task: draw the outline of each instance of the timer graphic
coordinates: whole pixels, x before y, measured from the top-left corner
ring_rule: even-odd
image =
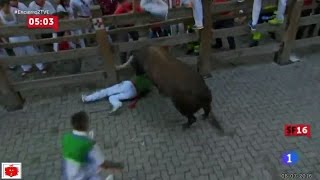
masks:
[[[282,163],[284,163],[286,165],[295,165],[298,161],[298,154],[294,151],[290,151],[285,153],[282,155]]]
[[[51,18],[45,18],[41,19],[38,17],[34,18],[29,18],[28,20],[28,24],[32,26],[33,25],[41,25],[39,26],[46,25],[44,26],[50,25],[50,26],[54,25],[54,18],[50,17]]]
[[[56,31],[58,31],[58,22],[59,24],[58,17],[56,16],[44,15],[34,16],[30,15],[32,16],[28,16],[27,21],[28,28],[33,29],[46,29],[51,28],[55,30]]]

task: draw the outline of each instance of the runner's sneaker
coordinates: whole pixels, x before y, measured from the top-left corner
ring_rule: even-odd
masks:
[[[276,18],[272,19],[267,22],[272,25],[278,25],[283,24],[284,21],[282,20],[280,20]]]
[[[200,30],[204,28],[203,26],[198,26],[194,25],[192,28],[196,30]]]
[[[256,26],[254,26],[253,27],[252,22],[251,20],[248,24],[249,28],[250,26],[251,31],[256,31]]]
[[[118,110],[118,108],[119,110],[121,106],[122,108],[122,105],[118,105],[120,106],[113,107],[111,111],[110,110],[109,115],[115,115]]]

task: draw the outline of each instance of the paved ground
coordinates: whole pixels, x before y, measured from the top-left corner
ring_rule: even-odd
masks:
[[[86,105],[82,104],[79,100],[80,93],[88,90],[82,89],[74,90],[63,95],[56,89],[48,89],[46,94],[38,93],[38,91],[30,92],[24,110],[11,113],[0,110],[1,123],[0,128],[0,161],[18,161],[23,163],[23,176],[25,180],[57,180],[60,172],[59,139],[63,132],[70,131],[69,118],[72,113],[82,110],[89,112],[92,120],[92,127],[96,133],[98,143],[102,146],[107,157],[114,160],[123,160],[127,164],[123,174],[116,174],[117,179],[144,180],[160,179],[167,180],[179,180],[190,179],[194,180],[219,179],[251,180],[278,179],[281,173],[311,173],[314,179],[320,179],[320,158],[319,153],[320,143],[319,138],[320,96],[319,92],[320,84],[320,67],[319,54],[314,54],[306,57],[304,61],[282,67],[272,63],[247,66],[243,66],[215,71],[212,78],[207,80],[214,97],[214,112],[227,131],[235,131],[234,137],[218,135],[216,130],[208,126],[207,122],[199,121],[188,131],[183,132],[180,125],[186,121],[175,110],[170,102],[162,97],[155,91],[148,97],[139,103],[137,108],[133,110],[125,108],[120,115],[111,117],[106,114],[110,106],[104,101]],[[284,123],[310,123],[312,127],[312,138],[301,137],[297,138],[286,138],[283,134],[283,127]],[[300,160],[297,165],[290,167],[285,166],[280,163],[280,155],[287,150],[296,150],[300,156]]]

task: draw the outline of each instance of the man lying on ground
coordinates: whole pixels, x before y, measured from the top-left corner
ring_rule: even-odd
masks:
[[[137,103],[138,99],[144,96],[149,92],[150,92],[152,85],[152,80],[148,79],[146,75],[141,73],[137,73],[137,77],[136,75],[132,80],[125,80],[119,83],[112,86],[98,91],[89,95],[82,95],[82,100],[84,103],[89,102],[95,101],[100,99],[108,97],[108,99],[112,106],[112,111],[111,109],[110,114],[114,113],[115,112],[121,107],[122,107],[122,103],[121,101],[134,99],[133,103],[130,105],[133,106]],[[117,67],[117,69],[121,69],[126,67],[132,60],[133,57],[129,57],[131,58],[126,63],[122,65]]]

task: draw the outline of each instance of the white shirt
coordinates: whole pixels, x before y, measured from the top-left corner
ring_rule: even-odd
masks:
[[[72,7],[65,7],[67,8],[63,7],[60,3],[58,6],[57,4],[57,12],[67,12],[69,17],[69,19],[74,19],[73,12],[71,8]]]
[[[81,0],[71,0],[70,2],[70,6],[74,14],[75,19],[78,16],[91,17],[90,2],[91,1]]]
[[[16,8],[22,11],[28,11],[29,9],[24,3],[18,2],[18,6],[13,8]],[[18,23],[25,23],[26,21],[26,15],[21,14],[17,14],[17,19]]]
[[[15,13],[14,13],[17,9],[13,7],[10,7],[10,13],[9,15],[5,14],[3,10],[0,10],[0,20],[3,25],[5,25],[9,26],[17,24],[17,18]]]
[[[36,1],[32,1],[29,5],[29,9],[33,11],[42,10],[48,10],[49,12],[49,14],[53,14],[57,12],[56,11],[54,7],[50,2],[47,1],[46,0],[44,5],[45,6],[41,7],[34,2]]]
[[[28,8],[24,3],[20,2],[18,2],[18,7],[17,7],[19,10],[26,11],[28,10]]]
[[[105,158],[98,145],[95,144],[92,149],[89,153],[88,155],[89,163],[82,165],[79,163],[69,159],[64,159],[63,165],[64,167],[64,175],[63,180],[85,180],[93,178],[97,180],[101,179],[100,178],[98,174],[99,170],[99,166],[105,161]],[[78,136],[82,136],[89,137],[89,135],[85,132],[84,132],[73,130],[73,134]]]

